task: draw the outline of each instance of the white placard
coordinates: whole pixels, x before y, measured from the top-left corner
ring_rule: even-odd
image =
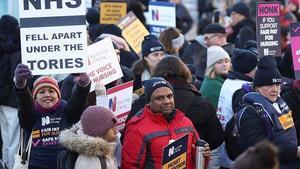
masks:
[[[88,66],[89,64],[88,72],[88,76],[89,76],[92,83],[91,86],[91,91],[95,90],[95,84],[100,82],[104,85],[105,85],[118,79],[124,76],[123,75],[123,74],[119,63],[117,57],[116,53],[111,40],[110,38],[106,38],[94,44],[93,44],[88,47]]]
[[[85,0],[59,0],[55,1],[47,0],[19,0],[21,36],[21,41],[22,63],[28,65],[34,75],[53,74],[82,73],[87,71],[87,37],[85,17]]]
[[[115,87],[112,88],[107,91],[108,100],[109,108],[114,114],[117,117],[118,121],[118,130],[120,130],[124,129],[126,119],[131,109],[132,102],[133,88],[133,81],[129,81],[131,82],[124,83]]]
[[[160,26],[169,27],[176,27],[176,17],[175,4],[166,2],[149,2],[149,8],[147,18],[147,24],[150,25]]]

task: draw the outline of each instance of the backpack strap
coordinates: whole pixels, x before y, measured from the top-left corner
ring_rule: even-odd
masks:
[[[99,159],[101,164],[101,169],[106,169],[107,167],[106,158],[103,156],[98,156]]]
[[[271,122],[271,120],[267,114],[262,107],[258,106],[259,105],[244,104],[242,105],[243,109],[242,107],[243,110],[241,114],[237,115],[238,116],[240,117],[237,117],[237,128],[241,127],[240,126],[240,121],[244,112],[248,107],[254,109],[256,113],[257,113],[260,118],[264,120],[264,125],[267,130],[267,138],[270,138],[272,134],[273,126]]]
[[[250,107],[253,107],[255,109],[259,116],[259,117],[263,119],[265,123],[264,122],[265,127],[267,130],[267,137],[270,138],[271,138],[273,129],[273,124],[271,123],[271,119],[269,115],[264,110],[261,106],[255,105]]]

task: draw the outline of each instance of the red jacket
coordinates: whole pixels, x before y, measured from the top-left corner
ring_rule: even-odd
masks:
[[[177,110],[175,115],[173,119],[168,123],[164,116],[161,113],[155,114],[146,106],[145,106],[142,113],[134,117],[128,122],[123,144],[122,155],[122,159],[121,168],[125,169],[142,168],[140,169],[149,168],[162,169],[162,164],[163,148],[169,144],[170,139],[176,140],[182,136],[188,133],[187,160],[187,169],[195,169],[194,160],[195,152],[192,146],[196,141],[199,137],[192,123],[181,111]]]

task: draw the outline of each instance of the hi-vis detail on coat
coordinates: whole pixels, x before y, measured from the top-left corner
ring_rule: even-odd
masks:
[[[294,126],[294,124],[291,111],[288,111],[290,112],[286,114],[279,117],[279,120],[284,129],[285,130],[290,128]]]

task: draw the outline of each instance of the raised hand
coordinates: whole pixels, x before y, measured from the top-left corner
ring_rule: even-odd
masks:
[[[79,73],[78,77],[78,81],[77,82],[80,86],[84,87],[88,85],[90,82],[90,80],[87,74],[85,73]]]
[[[16,87],[19,88],[23,88],[27,85],[26,84],[27,79],[34,77],[32,75],[32,73],[30,69],[29,69],[27,65],[22,64],[18,64],[15,70],[15,79],[14,79]]]

